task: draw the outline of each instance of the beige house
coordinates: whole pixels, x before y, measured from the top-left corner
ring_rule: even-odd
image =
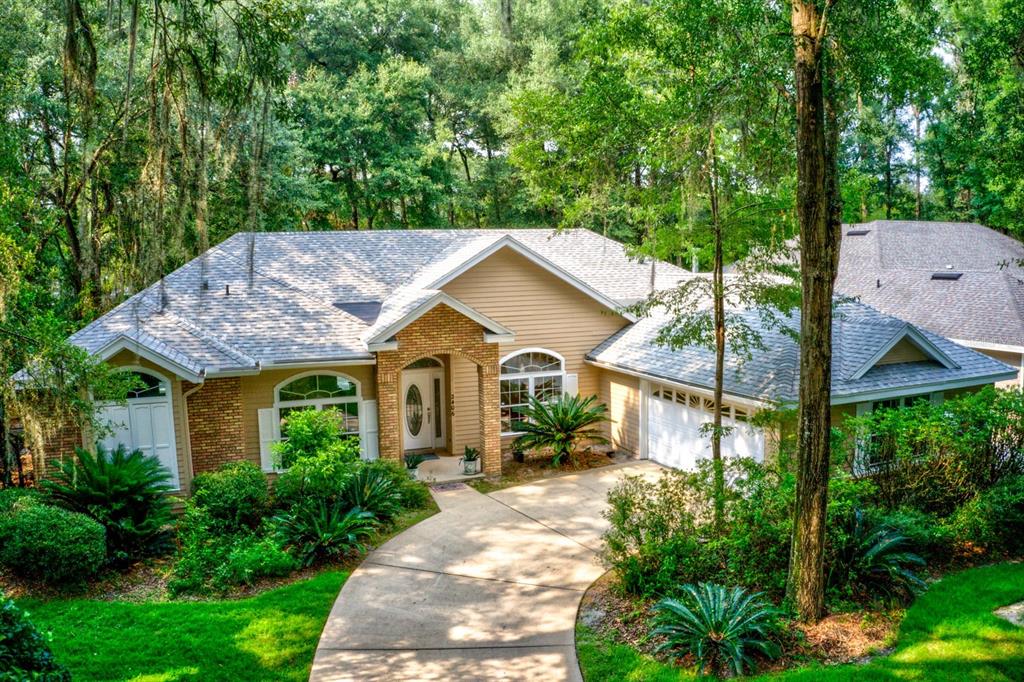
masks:
[[[707,452],[699,427],[712,413],[713,355],[704,348],[667,349],[654,340],[667,319],[659,315],[638,320],[625,309],[654,290],[668,288],[693,275],[667,263],[632,259],[621,244],[584,230],[413,230],[353,232],[237,234],[74,334],[71,341],[116,366],[138,374],[145,385],[121,405],[99,405],[109,427],[102,440],[109,446],[121,443],[159,457],[172,472],[175,488],[187,493],[192,476],[230,461],[248,460],[273,473],[272,449],[287,413],[300,409],[338,409],[344,416],[344,430],[360,438],[362,457],[397,459],[411,452],[457,457],[467,445],[481,450],[485,474],[500,474],[503,449],[515,435],[515,424],[530,395],[543,399],[566,393],[597,395],[609,406],[612,446],[671,466],[688,467]],[[862,305],[846,303],[837,319],[833,398],[838,410],[867,410],[876,405],[990,384],[1013,376],[1014,368]],[[797,344],[781,331],[764,329],[767,349],[745,363],[729,357],[725,403],[727,423],[737,426],[726,443],[726,453],[762,457],[766,436],[748,422],[755,411],[795,400]],[[76,445],[91,445],[89,435],[69,426],[49,441],[47,456],[61,456]]]

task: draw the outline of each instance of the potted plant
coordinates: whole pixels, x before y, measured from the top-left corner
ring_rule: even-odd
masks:
[[[525,463],[525,449],[519,444],[518,439],[513,442],[511,447],[512,451],[513,460],[517,463]]]
[[[477,474],[480,470],[480,453],[478,449],[466,446],[461,462],[463,470],[463,474],[468,476]]]
[[[426,458],[422,455],[405,455],[404,460],[407,472],[412,479],[417,479],[417,468]]]

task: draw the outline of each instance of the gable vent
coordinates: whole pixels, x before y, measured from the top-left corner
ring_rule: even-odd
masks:
[[[870,233],[870,230],[862,229],[857,229],[853,230],[849,230],[846,232],[846,236],[864,236]]]
[[[934,272],[931,277],[932,280],[957,280],[961,278],[963,273],[957,272]]]

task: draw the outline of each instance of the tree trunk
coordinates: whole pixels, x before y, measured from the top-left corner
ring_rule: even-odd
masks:
[[[708,156],[708,175],[709,199],[714,239],[713,288],[713,315],[715,346],[715,377],[712,438],[714,522],[715,530],[721,532],[724,522],[725,493],[724,466],[721,449],[722,431],[722,401],[724,377],[724,363],[726,339],[723,243],[719,206],[716,154],[715,125],[712,120],[709,131]]]
[[[801,268],[802,286],[797,478],[793,537],[788,590],[802,620],[814,622],[824,614],[824,578],[823,563],[830,452],[830,406],[832,298],[837,262],[839,231],[833,229],[830,217],[835,205],[828,197],[837,188],[827,166],[836,158],[827,158],[822,64],[825,32],[824,17],[813,0],[793,0],[791,17],[795,48],[795,67],[797,134],[797,211],[801,237]]]
[[[12,470],[14,466],[14,457],[7,429],[5,404],[3,396],[0,393],[0,466],[2,466],[2,470],[0,470],[0,488],[9,488],[12,484]]]

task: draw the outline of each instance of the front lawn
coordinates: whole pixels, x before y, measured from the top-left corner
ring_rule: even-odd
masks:
[[[81,599],[39,601],[24,599],[18,602],[40,629],[53,631],[52,647],[58,660],[67,666],[76,680],[134,680],[138,682],[167,682],[183,680],[306,680],[320,634],[332,604],[350,572],[333,570],[247,599],[232,601],[126,603]]]
[[[896,648],[890,655],[878,657],[866,665],[814,666],[754,679],[823,681],[842,680],[975,680],[1000,681],[1024,680],[1024,630],[992,614],[999,607],[1024,600],[1024,563],[1009,563],[972,569],[951,575],[933,585],[909,610],[900,628]],[[580,665],[587,682],[662,682],[695,679],[694,672],[664,664],[627,646],[613,643],[582,624],[577,631],[577,645]]]

